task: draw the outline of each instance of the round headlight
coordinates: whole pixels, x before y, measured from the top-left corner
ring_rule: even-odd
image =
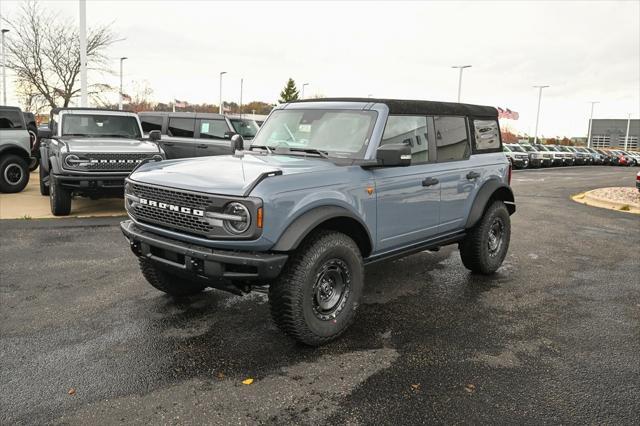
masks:
[[[241,234],[245,232],[249,229],[251,222],[250,214],[247,208],[242,204],[238,202],[230,202],[225,208],[223,212],[225,215],[229,215],[229,217],[224,219],[223,223],[226,230],[234,234]]]
[[[78,156],[76,155],[70,154],[72,155],[67,155],[64,160],[66,166],[67,165],[69,167],[74,168],[72,167],[77,167],[80,160]]]

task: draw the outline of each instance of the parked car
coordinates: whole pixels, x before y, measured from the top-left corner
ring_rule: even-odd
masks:
[[[565,154],[558,150],[552,145],[548,145],[536,144],[534,147],[541,151],[550,153],[552,162],[552,165],[561,166],[566,164]]]
[[[621,166],[630,166],[633,164],[631,158],[625,155],[622,151],[618,150],[610,150],[611,155],[615,158],[614,165]]]
[[[636,175],[636,188],[637,188],[639,192],[640,190],[640,173],[639,171]]]
[[[140,123],[136,114],[130,112],[85,108],[57,108],[51,111],[50,129],[52,134],[41,142],[40,183],[40,191],[42,195],[49,195],[52,214],[58,216],[70,214],[73,195],[84,196],[93,199],[109,197],[123,197],[124,179],[134,168],[147,161],[159,161],[165,158],[163,151],[153,142],[144,139]],[[160,138],[159,132],[151,132],[151,139]]]
[[[577,155],[572,151],[567,148],[569,147],[558,145],[554,145],[554,148],[558,150],[560,152],[564,154],[564,163],[565,165],[569,165],[571,166],[576,165],[577,161]]]
[[[519,146],[523,148],[527,152],[529,156],[529,162],[530,166],[535,167],[548,167],[552,165],[552,154],[549,152],[540,150],[537,148],[529,144],[520,144]]]
[[[629,165],[633,166],[637,166],[640,165],[640,155],[631,151],[625,151],[621,150],[620,152],[628,159],[629,163]]]
[[[19,107],[0,106],[0,192],[9,193],[14,193],[22,191],[28,183],[29,179],[29,167],[31,152],[31,138],[24,115]]]
[[[496,108],[463,104],[362,98],[303,101],[279,105],[260,129],[248,150],[229,155],[143,164],[127,178],[125,205],[130,218],[120,225],[147,281],[158,290],[174,295],[197,294],[208,286],[238,293],[250,292],[255,284],[269,283],[269,298],[274,321],[282,331],[305,344],[319,345],[337,338],[353,321],[362,296],[365,265],[451,244],[458,244],[463,264],[476,273],[491,274],[499,268],[507,252],[510,238],[510,215],[515,212],[509,164],[502,151]],[[237,147],[243,143],[240,134],[232,137]]]
[[[229,118],[223,115],[210,113],[160,112],[141,112],[139,114],[144,133],[154,130],[160,131],[162,137],[159,143],[169,159],[175,159],[228,154],[233,154],[233,146],[230,141],[233,135],[240,134],[247,141],[251,140],[258,130],[258,126],[253,120],[236,117]]]
[[[523,169],[529,167],[529,156],[527,152],[522,148],[518,145],[505,144],[503,147],[503,151],[510,161],[513,166],[518,169]]]
[[[591,154],[585,150],[585,151],[582,150],[577,147],[566,147],[567,149],[575,154],[576,161],[575,164],[582,165],[591,165],[593,160]]]
[[[601,149],[597,149],[598,152],[604,157],[603,162],[603,164],[610,165],[617,165],[617,156],[616,156],[607,150]]]
[[[607,157],[596,150],[592,148],[582,148],[591,154],[593,164],[600,165],[606,164],[607,160]]]

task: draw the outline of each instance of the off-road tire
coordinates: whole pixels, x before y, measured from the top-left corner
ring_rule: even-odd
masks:
[[[50,194],[50,189],[48,183],[50,178],[48,172],[46,172],[42,166],[40,166],[39,171],[39,184],[40,192],[42,196],[49,196]]]
[[[275,323],[284,333],[305,344],[313,346],[319,346],[335,339],[343,333],[355,319],[355,314],[360,302],[364,283],[364,266],[361,253],[355,242],[345,234],[333,231],[319,231],[306,239],[290,258],[281,274],[269,287],[269,298],[272,317]],[[332,267],[335,274],[348,279],[338,280],[343,282],[343,289],[333,311],[320,312],[318,297],[321,281]]]
[[[25,188],[29,181],[28,163],[18,155],[10,154],[6,155],[0,156],[0,192],[9,193],[16,193],[21,191]]]
[[[72,195],[71,191],[64,189],[51,177],[49,179],[49,194],[51,211],[54,216],[66,216],[70,214],[71,208]]]
[[[501,265],[505,257],[508,250],[511,230],[509,213],[505,205],[502,201],[495,201],[487,207],[482,217],[476,225],[470,229],[465,238],[459,245],[460,256],[465,267],[474,272],[488,275],[494,273]],[[496,220],[502,223],[503,227],[501,238],[502,239],[500,247],[492,255],[491,250],[490,233],[494,225]]]
[[[203,291],[208,286],[193,280],[188,280],[158,268],[151,260],[139,258],[140,269],[144,277],[154,288],[175,297],[194,295]]]

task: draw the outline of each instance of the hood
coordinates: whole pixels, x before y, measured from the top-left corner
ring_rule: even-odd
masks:
[[[292,174],[330,169],[340,167],[328,160],[298,156],[245,154],[241,156],[235,156],[229,155],[177,160],[169,160],[144,164],[129,177],[138,182],[213,194],[243,196],[248,195],[255,183],[261,179],[263,175],[272,173],[281,174]]]
[[[64,138],[61,139],[67,146],[70,152],[87,153],[87,152],[104,153],[160,153],[158,146],[152,142],[134,139],[116,138]]]

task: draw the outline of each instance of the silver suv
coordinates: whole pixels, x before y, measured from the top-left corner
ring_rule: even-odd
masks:
[[[29,179],[29,167],[31,142],[31,138],[26,125],[22,111],[17,107],[10,107],[2,106],[0,109],[0,192],[9,193],[14,193],[22,191],[28,183]]]

